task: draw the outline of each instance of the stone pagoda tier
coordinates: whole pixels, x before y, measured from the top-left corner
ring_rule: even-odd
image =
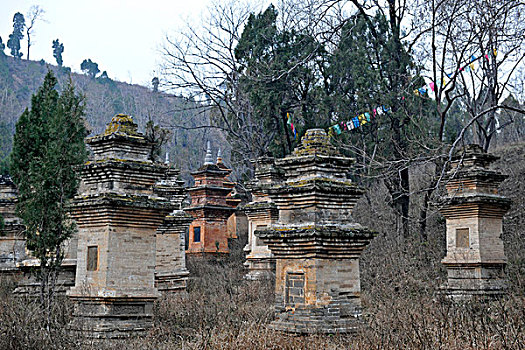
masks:
[[[232,171],[222,163],[219,155],[217,163],[213,162],[210,144],[208,141],[207,147],[207,151],[204,164],[195,172],[191,173],[195,181],[195,185],[188,190],[191,197],[191,205],[183,210],[191,215],[194,219],[190,226],[187,254],[212,254],[229,253],[228,241],[229,237],[227,227],[228,218],[233,214],[239,201],[229,196],[235,184],[228,180],[228,176]]]
[[[185,248],[185,236],[190,224],[193,220],[192,216],[180,210],[182,202],[186,196],[187,190],[183,187],[184,181],[179,179],[180,171],[171,167],[166,174],[166,178],[162,180],[155,185],[155,193],[170,200],[172,206],[176,209],[165,218],[161,226],[157,229],[156,252],[155,285],[158,290],[162,292],[178,292],[186,290],[189,273],[186,267]]]
[[[451,166],[447,175],[449,179],[446,186],[447,194],[443,201],[440,211],[446,219],[447,253],[442,262],[446,267],[448,275],[448,281],[442,288],[449,297],[459,300],[469,299],[476,296],[487,297],[499,296],[505,292],[506,285],[504,277],[504,270],[506,263],[506,259],[502,237],[503,230],[502,219],[510,206],[510,200],[498,195],[498,186],[508,177],[494,170],[489,170],[489,165],[499,158],[493,155],[485,153],[478,145],[470,145],[459,150],[451,160]]]
[[[285,181],[272,186],[268,190],[268,194],[279,210],[279,221],[264,230],[256,230],[255,234],[267,244],[276,260],[276,302],[275,306],[276,320],[269,326],[276,330],[295,333],[344,333],[356,330],[361,312],[359,258],[364,249],[375,236],[373,232],[353,221],[351,214],[356,203],[364,191],[347,178],[353,160],[339,154],[331,144],[325,131],[321,129],[312,129],[307,131],[300,144],[290,156],[275,161],[277,167],[283,169]]]
[[[153,302],[160,295],[155,287],[156,231],[168,213],[173,209],[169,201],[155,194],[154,185],[164,177],[167,167],[162,164],[152,162],[149,158],[152,146],[137,130],[137,126],[130,116],[119,114],[112,119],[104,133],[87,139],[87,143],[93,151],[94,159],[86,163],[80,171],[81,182],[78,195],[74,198],[71,208],[71,214],[78,226],[78,242],[77,265],[75,286],[67,292],[74,304],[74,316],[70,326],[73,331],[81,331],[84,336],[96,338],[113,338],[144,334],[152,325]]]
[[[248,242],[244,249],[247,254],[246,261],[244,265],[248,271],[245,278],[249,280],[274,279],[275,275],[275,259],[267,245],[262,242],[255,234],[255,230],[262,230],[277,222],[279,213],[276,204],[272,202],[267,192],[270,187],[282,181],[282,173],[275,166],[274,158],[270,157],[261,157],[255,161],[255,179],[247,186],[252,195],[252,202],[246,204],[243,209],[248,219]]]
[[[25,240],[23,236],[24,227],[22,224],[21,219],[16,216],[16,206],[18,193],[15,185],[9,176],[0,175],[0,274],[18,274],[21,272],[16,266],[26,258]]]

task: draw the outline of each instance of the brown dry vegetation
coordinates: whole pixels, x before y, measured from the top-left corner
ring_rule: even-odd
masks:
[[[12,286],[4,280],[1,289],[0,314],[0,349],[80,348],[89,349],[344,349],[525,349],[525,242],[523,238],[525,194],[525,162],[523,158],[525,144],[508,147],[495,152],[503,158],[496,165],[511,177],[501,186],[502,193],[513,200],[513,204],[504,221],[505,248],[509,261],[507,272],[509,283],[509,296],[489,302],[451,303],[436,292],[444,280],[445,274],[440,262],[444,254],[444,222],[441,216],[432,214],[429,226],[429,241],[422,244],[417,236],[400,242],[392,231],[394,217],[385,202],[386,190],[378,185],[368,198],[363,199],[356,210],[356,218],[361,222],[379,231],[379,235],[366,250],[361,261],[362,281],[362,294],[364,311],[360,333],[351,335],[291,336],[267,330],[266,325],[272,318],[273,289],[271,282],[244,282],[242,242],[236,242],[231,257],[220,259],[193,258],[188,261],[191,276],[186,297],[167,297],[158,301],[155,310],[155,326],[146,338],[80,345],[79,339],[68,335],[65,328],[72,308],[65,299],[58,303],[54,329],[49,332],[42,327],[44,323],[36,305],[27,300],[14,299],[9,292]]]

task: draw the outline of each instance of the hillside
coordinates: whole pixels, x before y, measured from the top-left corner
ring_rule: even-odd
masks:
[[[71,73],[71,78],[78,91],[85,96],[87,124],[92,135],[102,132],[105,126],[116,113],[123,113],[131,115],[142,130],[149,119],[164,127],[169,127],[172,134],[167,146],[170,160],[181,167],[183,179],[190,181],[189,171],[194,170],[199,167],[204,157],[206,140],[211,140],[213,148],[223,147],[226,143],[222,134],[216,130],[204,128],[191,130],[193,126],[210,125],[206,114],[199,110],[199,105],[188,101],[180,97],[159,92],[154,92],[149,88],[142,86],[129,84],[99,77],[94,79],[82,74]],[[43,81],[48,69],[53,70],[62,88],[69,78],[69,69],[56,66],[40,61],[15,60],[11,57],[0,55],[0,162],[5,161],[10,149],[17,120],[25,108],[30,107],[31,98]],[[183,126],[186,128],[176,128],[172,126]],[[225,151],[228,160],[228,150]]]

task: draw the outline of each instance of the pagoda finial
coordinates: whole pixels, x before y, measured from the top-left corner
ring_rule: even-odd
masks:
[[[213,158],[211,149],[211,145],[210,141],[207,141],[207,149],[205,159],[204,161],[204,165],[213,165]]]
[[[222,151],[220,147],[218,150],[217,156],[217,160],[216,163],[219,164],[223,163],[222,162]]]

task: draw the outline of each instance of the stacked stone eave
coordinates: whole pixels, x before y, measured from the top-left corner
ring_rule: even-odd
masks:
[[[265,241],[276,258],[306,258],[347,259],[358,258],[369,243],[376,235],[376,233],[358,224],[353,225],[287,225],[283,226],[275,225],[269,230],[256,231],[256,235]]]

